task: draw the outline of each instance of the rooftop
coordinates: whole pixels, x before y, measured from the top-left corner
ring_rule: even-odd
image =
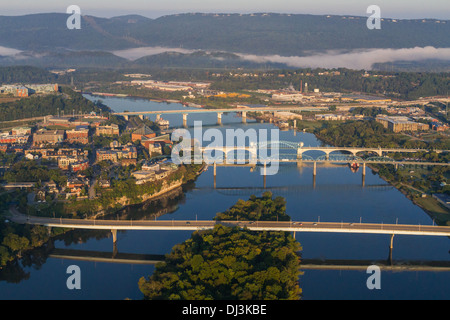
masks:
[[[152,134],[155,132],[147,126],[145,125],[141,126],[140,128],[133,132],[133,134],[143,135],[147,135]]]

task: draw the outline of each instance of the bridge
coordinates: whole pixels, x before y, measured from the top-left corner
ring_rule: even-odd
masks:
[[[49,227],[76,229],[111,230],[113,235],[113,242],[117,242],[117,230],[144,230],[175,231],[196,231],[213,229],[215,225],[220,224],[231,227],[247,228],[252,231],[280,231],[293,232],[295,237],[295,232],[317,232],[346,233],[382,234],[397,235],[441,236],[450,237],[450,226],[385,224],[330,222],[310,222],[288,221],[233,221],[171,220],[108,220],[54,218],[30,216],[19,213],[16,208],[10,207],[11,221],[21,224],[39,225]]]
[[[295,111],[299,112],[306,111],[323,111],[328,110],[328,107],[309,107],[289,106],[287,107],[268,107],[246,108],[229,108],[207,109],[203,108],[199,109],[192,109],[170,110],[137,111],[129,112],[120,112],[114,113],[115,115],[122,116],[128,121],[130,116],[138,116],[142,119],[146,116],[152,115],[156,115],[156,120],[159,120],[162,115],[169,114],[181,114],[183,117],[183,126],[186,127],[187,125],[187,118],[189,114],[213,113],[217,113],[217,123],[221,124],[222,115],[225,113],[242,113],[242,122],[245,123],[247,118],[247,112],[270,112],[274,113],[279,112],[288,112]]]
[[[214,180],[217,174],[216,166],[247,166],[254,167],[259,164],[263,166],[261,171],[261,175],[266,176],[266,168],[267,164],[294,163],[300,165],[309,163],[313,165],[313,176],[315,177],[317,173],[317,164],[355,164],[362,167],[362,173],[364,178],[366,174],[366,165],[373,164],[390,164],[398,168],[398,166],[450,166],[450,163],[413,160],[396,160],[385,155],[391,153],[406,153],[427,152],[446,153],[450,150],[438,150],[394,148],[336,147],[304,147],[302,143],[287,141],[270,141],[262,143],[252,143],[248,146],[218,146],[210,145],[206,147],[194,147],[193,160],[201,162],[205,161],[208,165],[213,165]],[[321,152],[325,154],[315,158],[304,153],[311,151]],[[276,149],[276,153],[269,156],[267,151]],[[364,159],[360,153],[369,154]],[[224,157],[217,157],[221,152]],[[266,151],[261,155],[261,150]],[[216,156],[211,156],[213,152]],[[291,151],[287,154],[286,150]]]
[[[257,158],[260,151],[277,150],[280,156],[285,156],[292,160],[309,160],[326,161],[330,160],[337,161],[358,161],[362,162],[372,161],[373,163],[380,162],[395,162],[395,160],[386,156],[386,154],[395,153],[404,153],[433,152],[438,154],[450,152],[447,150],[433,150],[423,149],[401,148],[362,147],[323,147],[319,146],[311,147],[305,147],[303,142],[281,141],[270,141],[259,143],[252,142],[248,145],[239,145],[239,139],[237,145],[231,146],[215,145],[211,144],[205,147],[201,147],[194,145],[194,155],[196,150],[203,156],[206,153],[215,153],[222,152],[226,160],[229,153],[234,152],[248,153],[253,158]],[[324,154],[316,159],[309,155],[304,154],[308,152],[320,152]],[[191,147],[189,140],[186,145],[181,144],[186,148]],[[361,154],[369,155],[364,160],[361,156]],[[285,153],[286,150],[291,151],[291,153]],[[418,161],[409,161],[412,162],[420,162]]]

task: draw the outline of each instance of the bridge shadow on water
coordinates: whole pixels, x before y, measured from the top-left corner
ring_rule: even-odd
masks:
[[[266,191],[270,191],[281,196],[298,194],[302,192],[310,191],[312,187],[311,185],[292,185],[288,186],[255,187],[199,187],[192,190],[199,193],[207,193],[216,192],[223,195],[230,196],[248,196],[261,193]],[[362,188],[369,189],[373,191],[381,191],[392,190],[394,186],[387,184],[365,185],[364,187],[360,184],[331,184],[325,185],[315,185],[314,188],[319,191],[339,191],[346,190],[350,191],[355,190],[361,190]]]
[[[301,270],[365,270],[372,265],[377,265],[381,269],[390,271],[401,272],[411,271],[418,272],[422,271],[433,272],[450,272],[450,261],[420,261],[406,260],[392,261],[392,250],[390,250],[388,259],[384,260],[361,260],[339,259],[301,259]],[[86,261],[125,264],[155,265],[164,261],[165,255],[149,254],[119,253],[115,245],[113,252],[105,252],[55,248],[49,255],[50,258],[69,260]]]

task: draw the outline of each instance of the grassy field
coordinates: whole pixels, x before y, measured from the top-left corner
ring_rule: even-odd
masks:
[[[416,198],[415,201],[418,205],[425,209],[435,221],[438,224],[450,225],[450,214],[449,210],[445,208],[435,199],[430,196],[425,197],[427,198]]]

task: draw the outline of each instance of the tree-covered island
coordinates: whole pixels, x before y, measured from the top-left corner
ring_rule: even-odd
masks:
[[[291,300],[300,299],[301,289],[299,285],[300,267],[300,259],[298,253],[302,248],[289,232],[257,232],[246,229],[232,228],[219,223],[211,230],[194,232],[191,238],[173,248],[163,263],[158,264],[155,271],[149,279],[142,277],[138,283],[145,299],[182,300],[278,300],[282,299]],[[285,210],[285,199],[281,197],[273,198],[271,192],[266,192],[260,197],[253,196],[247,201],[239,200],[236,205],[224,212],[217,214],[216,219],[222,221],[239,219],[246,220],[273,220],[277,218],[285,220],[290,219]]]

